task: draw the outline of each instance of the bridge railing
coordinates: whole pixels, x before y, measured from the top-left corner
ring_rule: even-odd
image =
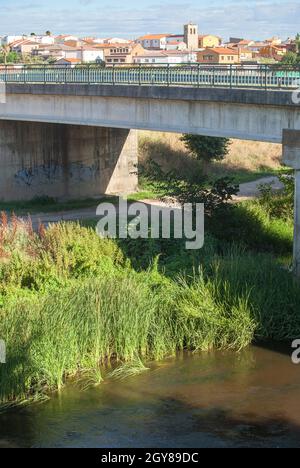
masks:
[[[94,65],[81,65],[74,67],[58,65],[0,66],[0,80],[9,83],[92,84],[132,85],[207,87],[249,88],[272,89],[296,89],[300,87],[300,67],[275,65],[222,65],[187,64],[181,65],[122,65],[104,66]]]

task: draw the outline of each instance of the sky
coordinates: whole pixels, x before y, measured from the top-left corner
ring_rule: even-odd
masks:
[[[218,35],[227,40],[230,36],[254,39],[261,39],[278,36],[284,39],[296,35],[300,30],[300,0],[188,0],[184,1],[176,0],[170,1],[144,0],[12,0],[0,0],[0,35],[11,34],[28,34],[32,32],[38,34],[50,30],[53,34],[70,33],[85,37],[89,36],[106,37],[118,36],[132,39],[147,33],[182,33],[182,24],[192,21],[199,25],[199,33],[210,33]]]

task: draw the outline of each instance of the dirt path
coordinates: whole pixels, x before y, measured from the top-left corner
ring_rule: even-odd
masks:
[[[42,223],[46,226],[52,223],[56,223],[62,221],[79,221],[92,219],[96,218],[96,214],[97,202],[95,202],[95,206],[93,207],[77,210],[64,211],[53,213],[48,213],[32,214],[31,218],[34,229],[38,227],[39,223]],[[283,187],[277,177],[265,177],[249,183],[240,184],[240,191],[237,197],[235,197],[235,201],[240,201],[252,199],[259,195],[259,185],[264,184],[271,183],[274,190],[279,190]],[[162,206],[166,204],[161,201],[157,200],[142,200],[149,208],[153,205],[156,206],[160,205]],[[21,216],[21,218],[26,219],[26,216]]]
[[[271,176],[269,177],[264,177],[252,182],[240,184],[240,189],[239,193],[235,198],[236,201],[241,201],[246,200],[253,199],[259,196],[259,186],[263,184],[271,184],[273,190],[280,190],[283,188],[283,184],[279,181],[278,177]]]

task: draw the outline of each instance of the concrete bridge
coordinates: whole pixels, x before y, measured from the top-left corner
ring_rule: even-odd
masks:
[[[32,83],[11,82],[6,78],[6,103],[0,104],[0,199],[7,200],[29,199],[37,195],[45,195],[63,198],[95,197],[104,193],[133,192],[137,186],[136,166],[137,162],[137,139],[136,130],[140,129],[235,138],[282,143],[285,163],[296,170],[296,201],[294,254],[296,272],[300,274],[300,100],[294,84],[283,89],[263,87],[211,87],[162,85],[150,86],[100,84],[69,84],[39,83],[32,75]]]

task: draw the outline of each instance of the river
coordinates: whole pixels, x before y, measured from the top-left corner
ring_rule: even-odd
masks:
[[[275,350],[265,348],[261,346],[253,346],[239,353],[229,352],[213,352],[194,355],[185,354],[150,366],[150,370],[142,374],[122,380],[107,380],[98,387],[82,391],[75,384],[69,386],[46,402],[29,406],[0,415],[0,447],[100,447],[192,448],[213,447],[300,447],[300,366],[292,364],[289,351],[283,347]]]

